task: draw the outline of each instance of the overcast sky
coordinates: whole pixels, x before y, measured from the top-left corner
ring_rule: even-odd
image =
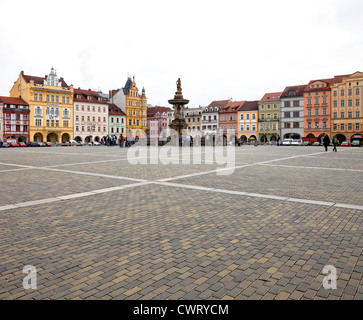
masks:
[[[62,1],[24,0],[0,0],[0,95],[8,96],[11,88],[21,71],[32,76],[43,76],[49,73],[52,66],[67,83],[86,89],[100,89],[104,92],[124,87],[129,73],[134,74],[139,91],[144,85],[149,104],[169,106],[168,101],[175,95],[177,78],[181,78],[184,97],[190,100],[189,107],[205,106],[214,100],[260,100],[265,93],[283,91],[286,86],[305,84],[312,80],[363,71],[363,0],[273,0],[233,1],[195,0],[191,1],[157,0],[122,1],[110,0],[97,1],[91,0]]]

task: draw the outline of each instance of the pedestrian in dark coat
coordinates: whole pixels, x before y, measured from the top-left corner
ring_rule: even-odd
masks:
[[[323,144],[325,148],[325,151],[328,151],[328,147],[330,144],[330,139],[328,135],[325,135],[323,139]]]

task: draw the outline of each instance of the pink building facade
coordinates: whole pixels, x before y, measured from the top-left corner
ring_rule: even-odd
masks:
[[[91,142],[100,142],[102,138],[107,136],[108,134],[109,109],[108,104],[97,92],[90,90],[84,90],[79,88],[74,90],[74,139],[78,142],[90,143]]]
[[[149,134],[151,138],[158,138],[162,139],[162,138],[170,136],[170,131],[169,124],[171,123],[170,119],[172,115],[173,110],[167,107],[154,106],[156,107],[149,107],[147,111],[147,129],[149,130]]]

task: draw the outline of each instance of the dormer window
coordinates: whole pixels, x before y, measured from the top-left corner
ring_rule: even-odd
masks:
[[[81,99],[81,95],[77,95],[77,99]]]
[[[87,96],[87,100],[91,100],[91,96]]]
[[[289,97],[290,96],[296,95],[296,91],[294,90],[290,90],[288,93]]]

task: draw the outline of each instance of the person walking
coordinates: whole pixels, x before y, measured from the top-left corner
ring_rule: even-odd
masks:
[[[338,140],[335,135],[332,140],[333,142],[333,144],[334,146],[332,151],[335,152],[337,152],[337,148],[336,148],[338,144]]]
[[[325,148],[325,151],[328,151],[328,147],[330,144],[330,139],[328,135],[325,135],[323,139],[323,144]]]

